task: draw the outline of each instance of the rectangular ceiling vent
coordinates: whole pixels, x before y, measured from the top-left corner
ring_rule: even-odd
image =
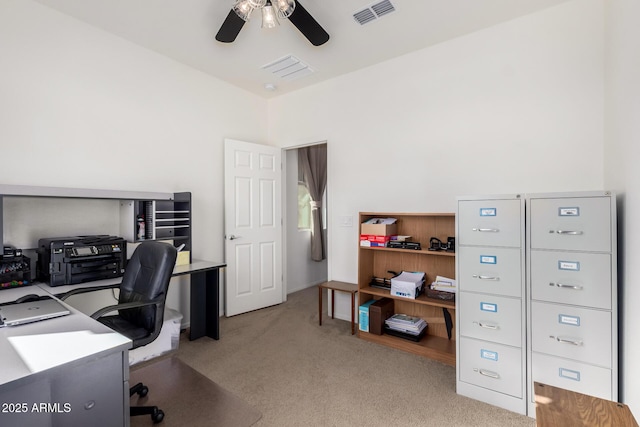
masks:
[[[314,71],[309,65],[292,55],[288,55],[263,66],[261,68],[284,80],[291,80],[312,74]]]
[[[356,11],[353,15],[355,21],[362,25],[376,20],[396,10],[393,4],[388,0],[384,0],[379,2],[374,3],[367,6],[364,9]]]

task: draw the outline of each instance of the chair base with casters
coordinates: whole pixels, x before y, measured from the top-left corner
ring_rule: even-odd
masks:
[[[157,338],[162,328],[166,295],[177,254],[176,248],[168,244],[156,241],[147,241],[142,243],[137,247],[127,265],[119,289],[118,304],[108,306],[94,313],[91,317],[113,330],[131,339],[133,349],[149,344]],[[160,423],[164,418],[164,412],[155,406],[141,407],[131,406],[130,411],[130,416],[141,415],[150,415],[154,423]],[[140,397],[146,396],[149,388],[140,383],[130,388],[130,397],[137,393]],[[75,289],[64,295],[61,299],[65,300],[71,295],[104,289],[110,287]],[[105,315],[117,311],[116,315]]]
[[[164,412],[156,406],[131,406],[130,409],[130,416],[150,415],[154,423],[160,423],[164,418]],[[129,389],[130,397],[137,393],[139,397],[145,397],[149,391],[148,387],[142,383],[138,383]]]

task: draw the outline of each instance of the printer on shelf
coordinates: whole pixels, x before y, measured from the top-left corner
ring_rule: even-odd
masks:
[[[36,269],[38,280],[53,286],[69,285],[123,276],[126,265],[126,241],[121,237],[106,235],[90,235],[84,236],[39,239],[37,252],[38,258]]]

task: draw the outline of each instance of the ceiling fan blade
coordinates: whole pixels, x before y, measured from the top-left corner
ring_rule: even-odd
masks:
[[[234,41],[242,28],[245,22],[245,21],[236,14],[232,8],[215,37],[216,40],[222,42],[226,43],[230,43]]]
[[[296,0],[296,5],[294,10],[289,19],[293,25],[297,27],[300,32],[315,46],[319,46],[325,43],[329,40],[329,35],[311,15],[307,11],[300,3],[300,2]]]

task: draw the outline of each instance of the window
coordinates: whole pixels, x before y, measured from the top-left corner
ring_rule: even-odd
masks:
[[[310,204],[311,198],[308,189],[306,185],[303,181],[299,180],[298,183],[298,229],[303,230],[307,230],[311,229],[312,220],[311,215],[311,208]]]

